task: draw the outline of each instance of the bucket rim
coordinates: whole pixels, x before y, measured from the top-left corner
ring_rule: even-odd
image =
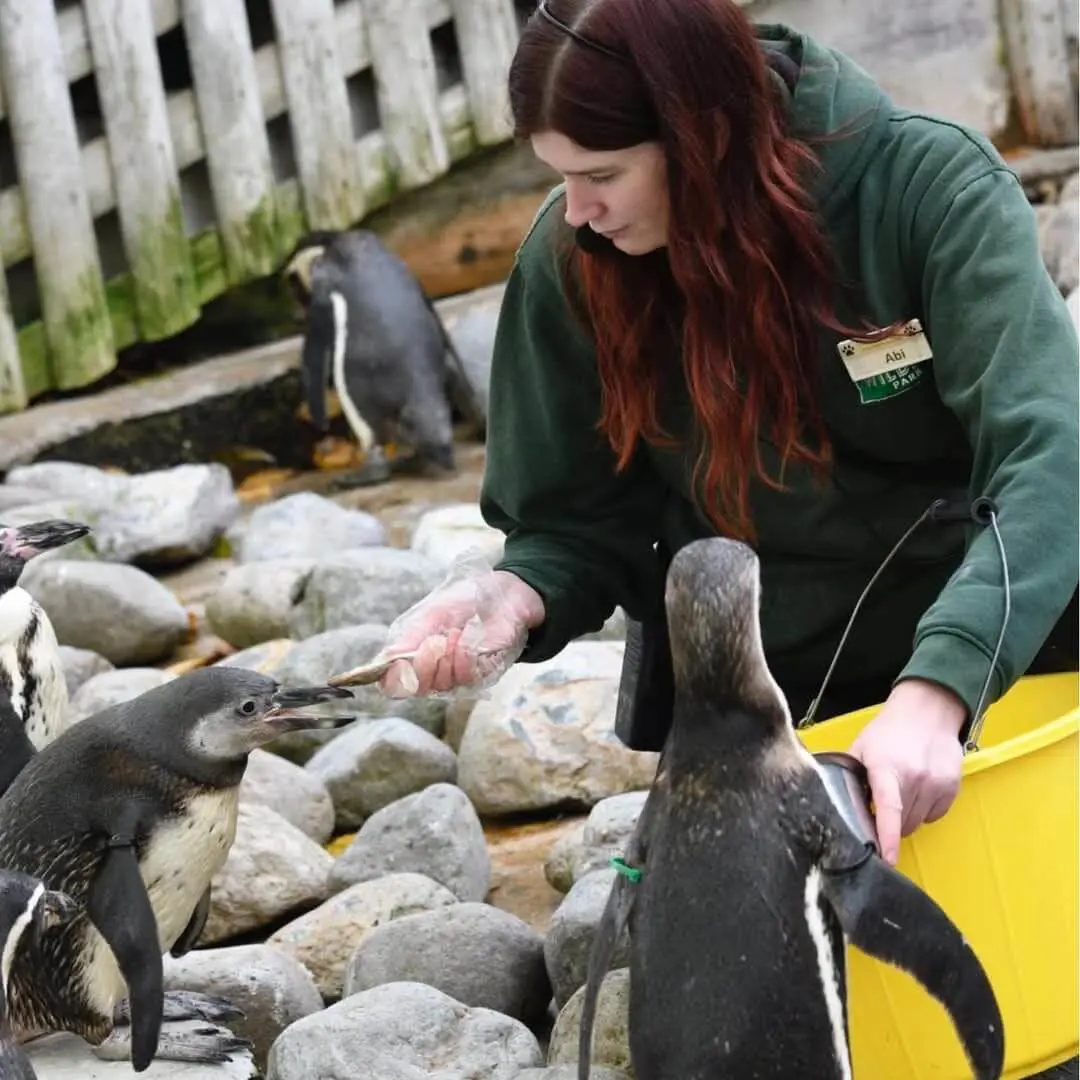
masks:
[[[962,772],[964,776],[973,775],[1004,764],[1046,748],[1070,737],[1075,737],[1080,731],[1080,706],[1032,729],[990,746],[982,747],[965,755]]]

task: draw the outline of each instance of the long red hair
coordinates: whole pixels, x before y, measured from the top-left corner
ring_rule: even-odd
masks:
[[[656,444],[671,443],[658,417],[667,353],[659,344],[680,324],[684,373],[702,438],[693,480],[704,511],[720,533],[750,539],[754,534],[748,506],[749,481],[755,475],[771,486],[782,487],[783,464],[797,459],[823,470],[831,457],[816,395],[817,337],[822,324],[835,325],[829,306],[833,264],[806,183],[817,161],[807,146],[786,132],[783,109],[750,22],[734,0],[545,0],[550,14],[580,34],[620,55],[618,59],[588,47],[536,12],[524,28],[508,79],[517,136],[555,130],[588,150],[606,151],[658,140],[665,150],[670,205],[667,247],[644,257],[573,250],[568,267],[594,338],[603,396],[600,424],[624,469],[641,437]],[[758,450],[762,436],[772,439],[781,458],[781,476],[768,475]]]

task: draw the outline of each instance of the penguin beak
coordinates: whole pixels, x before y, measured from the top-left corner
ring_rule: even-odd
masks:
[[[0,528],[0,553],[27,561],[44,552],[72,543],[91,532],[91,528],[84,524],[56,519],[52,519],[25,525]]]
[[[280,688],[271,697],[271,707],[263,719],[285,730],[301,730],[307,728],[338,728],[350,723],[356,718],[351,715],[315,715],[298,711],[317,704],[354,697],[353,692],[345,687],[321,686]],[[283,725],[280,721],[291,721]]]
[[[35,919],[36,929],[39,933],[55,927],[73,919],[79,913],[79,907],[75,900],[65,893],[53,890],[46,890],[35,912]]]

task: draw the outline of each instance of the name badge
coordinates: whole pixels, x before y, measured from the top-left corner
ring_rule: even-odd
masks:
[[[838,343],[837,349],[859,393],[861,403],[871,403],[893,397],[913,387],[926,374],[922,364],[933,357],[929,342],[918,319],[910,319],[898,333],[869,342],[845,340]]]

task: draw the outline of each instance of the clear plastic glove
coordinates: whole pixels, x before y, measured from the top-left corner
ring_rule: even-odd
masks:
[[[456,560],[444,583],[391,623],[387,644],[380,654],[385,658],[411,653],[410,658],[391,663],[379,683],[382,692],[392,698],[443,695],[459,688],[482,689],[496,682],[522,654],[530,629],[544,621],[544,605],[539,593],[511,572],[492,570],[484,556],[468,552]]]

